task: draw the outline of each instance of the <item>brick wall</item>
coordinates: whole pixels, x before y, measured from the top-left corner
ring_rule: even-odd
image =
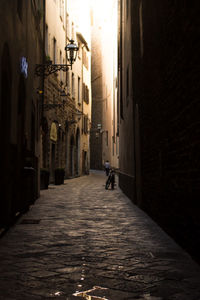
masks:
[[[186,249],[199,260],[200,246],[200,227],[198,202],[200,193],[200,119],[199,115],[200,109],[200,87],[199,83],[200,73],[200,17],[200,4],[196,1],[190,3],[186,1],[142,1],[142,16],[140,9],[141,1],[133,1],[131,13],[132,21],[132,36],[134,48],[132,56],[133,80],[133,97],[134,107],[137,103],[139,108],[141,163],[141,175],[142,181],[140,206]]]
[[[172,235],[185,247],[193,253],[199,251],[197,237],[200,232],[198,201],[200,193],[200,120],[199,116],[200,106],[200,92],[199,79],[200,71],[199,53],[200,47],[199,4],[188,5],[186,1],[181,2],[175,1],[163,1],[155,5],[154,1],[149,1],[143,6],[144,54],[142,64],[142,76],[143,94],[140,100],[141,132],[142,146],[142,167],[143,189],[142,206]]]

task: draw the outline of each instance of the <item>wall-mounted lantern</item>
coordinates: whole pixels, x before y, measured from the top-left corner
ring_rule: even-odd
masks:
[[[74,40],[70,40],[70,42],[65,48],[67,55],[67,60],[71,63],[69,64],[52,64],[52,61],[49,61],[44,64],[37,64],[35,70],[35,74],[38,76],[43,76],[47,77],[49,75],[58,72],[56,71],[61,71],[61,70],[65,72],[69,70],[69,68],[70,66],[72,70],[72,65],[75,61],[77,56],[78,47],[74,42]]]
[[[70,40],[70,42],[65,48],[67,56],[67,60],[71,63],[70,64],[72,70],[72,65],[75,61],[77,57],[77,53],[79,49],[79,48],[74,42],[74,40]]]

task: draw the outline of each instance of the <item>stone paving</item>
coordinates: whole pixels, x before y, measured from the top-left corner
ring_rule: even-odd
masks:
[[[59,299],[67,300],[78,299],[141,300],[200,300],[200,267],[144,213],[130,202],[117,186],[115,190],[104,190],[105,176],[102,172],[93,171],[90,175],[65,181],[64,185],[57,186],[51,185],[48,190],[41,191],[41,196],[27,213],[21,217],[18,221],[0,240],[0,299],[6,300]]]

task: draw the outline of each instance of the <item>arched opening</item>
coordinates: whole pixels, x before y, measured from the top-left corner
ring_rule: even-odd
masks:
[[[74,166],[75,162],[74,164],[74,159],[75,145],[74,136],[71,136],[70,143],[70,162],[69,160],[70,166],[70,176],[72,176],[73,178],[74,174]]]
[[[15,176],[12,164],[12,161],[14,164],[14,155],[15,149],[11,149],[10,137],[11,133],[11,90],[12,86],[11,63],[9,51],[9,48],[7,44],[5,44],[3,50],[1,61],[1,83],[0,106],[0,132],[1,146],[0,166],[2,175],[2,182],[1,180],[2,187],[1,191],[2,195],[0,202],[0,224],[4,225],[10,223],[12,217],[13,211],[13,199],[12,195],[13,191],[13,185],[15,180]]]
[[[81,129],[77,128],[76,137],[76,175],[80,175],[80,130]]]

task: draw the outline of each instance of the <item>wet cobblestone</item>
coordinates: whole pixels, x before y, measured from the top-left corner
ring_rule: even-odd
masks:
[[[61,299],[66,300],[77,299],[142,300],[200,300],[200,267],[146,215],[139,209],[117,188],[113,190],[105,190],[105,173],[92,171],[90,175],[65,181],[65,185],[57,186],[50,186],[48,190],[41,191],[41,196],[32,207],[29,212],[22,216],[14,227],[9,230],[0,240],[0,299],[4,300]]]

